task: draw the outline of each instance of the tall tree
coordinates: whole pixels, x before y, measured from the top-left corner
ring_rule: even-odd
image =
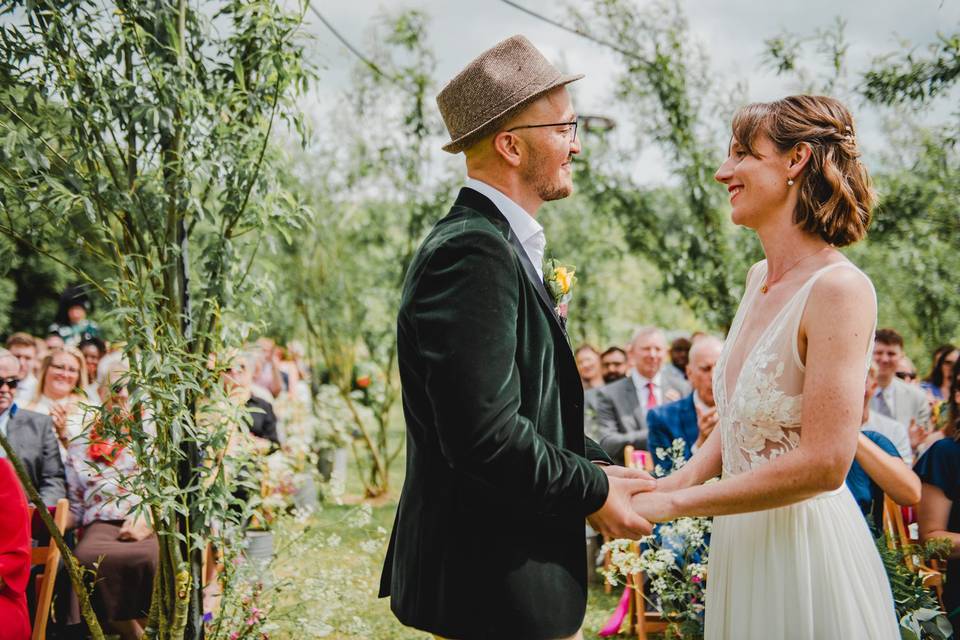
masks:
[[[151,418],[156,434],[145,433],[141,421],[127,421],[110,432],[134,452],[142,473],[130,485],[142,497],[160,541],[160,564],[147,628],[150,638],[198,638],[202,635],[200,590],[201,555],[212,527],[231,519],[231,497],[220,470],[229,430],[224,425],[198,422],[199,402],[218,395],[218,369],[207,366],[209,357],[235,329],[228,320],[238,297],[243,297],[247,267],[264,227],[298,224],[298,211],[274,177],[271,136],[279,118],[296,118],[291,99],[308,81],[298,34],[304,8],[268,0],[224,0],[197,6],[182,0],[36,2],[6,4],[0,32],[0,198],[6,213],[0,224],[0,233],[62,264],[74,279],[88,282],[113,309],[131,365],[130,381],[138,390],[133,399]],[[67,236],[82,259],[57,254],[50,239]]]
[[[614,45],[623,65],[618,78],[617,97],[637,118],[637,150],[650,143],[657,145],[665,154],[679,183],[678,198],[663,198],[663,191],[638,188],[621,172],[596,170],[579,181],[583,189],[602,207],[611,208],[622,219],[631,248],[652,260],[664,277],[664,289],[676,291],[701,317],[715,327],[727,327],[732,320],[749,261],[757,255],[757,243],[727,222],[720,188],[712,181],[723,151],[714,141],[722,137],[714,127],[713,111],[718,105],[709,101],[709,96],[716,94],[707,74],[708,64],[692,37],[685,17],[677,1],[659,2],[642,8],[627,0],[592,0],[571,10],[578,30],[594,39]]]

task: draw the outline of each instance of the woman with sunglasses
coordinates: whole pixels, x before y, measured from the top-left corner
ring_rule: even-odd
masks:
[[[949,400],[950,379],[949,375],[952,368],[960,358],[960,350],[954,344],[947,344],[938,348],[934,354],[933,364],[929,373],[921,383],[921,387],[937,401]]]
[[[948,417],[942,438],[932,444],[918,461],[914,469],[922,481],[922,496],[919,508],[919,529],[921,541],[943,538],[950,540],[952,547],[947,564],[947,579],[944,585],[943,598],[945,607],[956,634],[960,634],[960,364],[954,363],[949,376]]]
[[[73,347],[66,346],[58,350],[51,351],[43,360],[38,383],[38,391],[24,408],[51,417],[60,446],[61,458],[65,461],[70,441],[83,433],[84,413],[84,406],[89,406],[90,400],[84,390],[87,385],[85,361],[82,353]]]

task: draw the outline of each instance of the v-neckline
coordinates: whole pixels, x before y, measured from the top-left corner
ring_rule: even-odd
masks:
[[[742,333],[743,321],[753,310],[761,290],[759,286],[754,289],[749,302],[749,309],[742,315],[731,342],[728,336],[732,350],[728,354],[722,371],[723,379],[722,393],[724,406],[728,404],[730,399],[739,388],[741,378],[748,362],[753,356],[758,346],[767,336],[772,327],[778,323],[781,317],[792,304],[801,291],[822,272],[844,263],[846,261],[841,260],[824,266],[811,273],[808,277],[784,303],[770,321],[758,334],[757,338],[745,353],[735,377],[729,379],[734,383],[733,394],[728,388],[726,365],[739,337]],[[764,267],[765,271],[768,267],[765,261]]]

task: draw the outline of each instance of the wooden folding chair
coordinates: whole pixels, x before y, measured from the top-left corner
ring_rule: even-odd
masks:
[[[642,572],[628,578],[628,586],[633,589],[628,616],[629,624],[629,635],[635,635],[640,640],[647,640],[647,633],[664,631],[668,623],[656,612],[646,611],[646,602],[643,596],[644,578]],[[653,466],[653,458],[647,451],[635,449],[632,445],[627,445],[624,450],[625,466],[629,468],[637,468],[652,472]],[[633,550],[639,554],[639,543],[633,542]]]
[[[902,509],[885,493],[882,520],[883,528],[889,549],[908,549],[912,543],[904,522]],[[932,567],[924,564],[921,558],[916,558],[910,554],[904,552],[904,563],[909,570],[918,573],[922,580],[924,587],[933,590],[942,609],[944,608],[943,601],[943,574],[936,565]]]
[[[46,546],[33,547],[31,565],[43,565],[43,571],[37,575],[35,585],[37,596],[37,604],[33,627],[32,640],[44,640],[53,597],[53,593],[61,557],[61,553],[52,537]],[[53,518],[59,532],[63,535],[66,530],[69,514],[69,501],[63,497],[57,503]],[[29,512],[32,521],[34,508],[30,507]]]

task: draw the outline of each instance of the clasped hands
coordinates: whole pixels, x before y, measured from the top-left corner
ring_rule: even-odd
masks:
[[[588,521],[593,529],[611,539],[622,538],[636,539],[652,533],[653,524],[673,519],[671,512],[669,494],[664,491],[657,491],[657,480],[645,471],[617,466],[610,465],[601,467],[607,476],[609,488],[607,498],[603,506],[597,511],[588,516]]]

